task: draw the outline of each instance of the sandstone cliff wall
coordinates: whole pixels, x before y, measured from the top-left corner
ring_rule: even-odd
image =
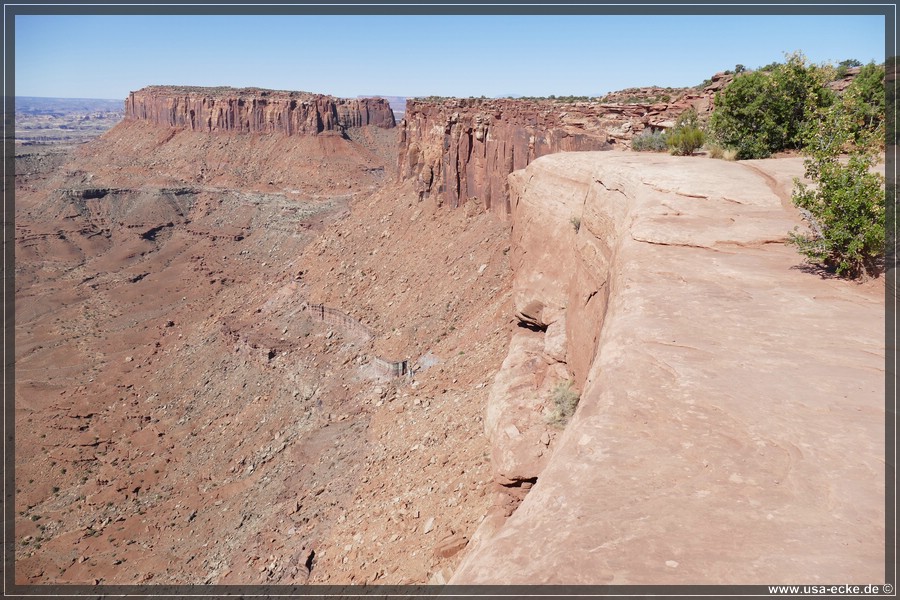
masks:
[[[475,202],[504,216],[511,212],[510,191],[507,177],[511,172],[524,168],[538,157],[559,152],[602,150],[630,147],[630,140],[645,130],[662,130],[672,126],[678,115],[692,106],[703,116],[710,112],[714,93],[723,86],[722,78],[718,76],[703,90],[683,89],[665,102],[658,101],[661,92],[656,88],[635,91],[628,102],[567,102],[547,100],[489,99],[407,100],[405,119],[400,122],[399,178],[414,180],[420,197],[434,196],[439,203],[455,207],[467,202]]]
[[[395,126],[393,113],[387,101],[380,98],[340,99],[329,96],[299,92],[286,92],[257,89],[203,88],[168,86],[151,86],[131,93],[125,102],[125,119],[148,121],[156,125],[209,132],[270,133],[282,133],[286,135],[315,135],[330,132],[342,133],[346,128],[372,125],[388,129]]]
[[[587,121],[584,111],[573,108],[567,111],[555,104],[512,100],[453,99],[440,102],[408,100],[405,119],[400,124],[399,176],[403,179],[414,178],[420,197],[435,195],[439,203],[455,207],[468,201],[474,201],[503,214],[510,212],[507,174],[526,166],[537,157],[561,151],[598,150],[609,148],[609,138],[605,130]]]

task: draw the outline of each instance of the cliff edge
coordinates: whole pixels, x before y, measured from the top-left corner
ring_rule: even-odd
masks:
[[[704,89],[685,88],[679,89],[639,88],[608,95],[603,102],[589,101],[570,102],[556,99],[493,99],[483,98],[407,99],[405,118],[400,122],[398,172],[400,180],[413,180],[420,198],[434,196],[438,203],[456,207],[467,202],[482,205],[505,218],[511,211],[508,175],[515,170],[523,169],[538,157],[559,152],[628,149],[634,136],[644,132],[661,131],[673,126],[676,118],[687,109],[693,108],[705,119],[712,109],[714,96],[732,77],[718,73]]]
[[[799,160],[730,162],[668,156],[589,152],[546,156],[510,176],[514,312],[530,328],[514,334],[509,357],[494,382],[484,424],[493,445],[495,482],[515,488],[517,482],[530,490],[508,520],[502,509],[487,517],[451,584],[736,584],[845,581],[851,583],[884,581],[884,287],[879,281],[863,285],[820,277],[783,240],[797,221],[780,182],[803,170]],[[553,407],[547,391],[570,377],[582,398],[572,419],[562,432],[547,421]]]

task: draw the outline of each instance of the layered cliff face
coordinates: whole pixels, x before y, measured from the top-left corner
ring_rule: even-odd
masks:
[[[340,99],[324,95],[250,88],[243,89],[165,86],[153,86],[131,93],[125,101],[125,117],[118,125],[78,151],[77,170],[91,176],[83,185],[94,187],[142,187],[150,183],[164,187],[207,186],[285,193],[312,198],[370,191],[384,182],[386,172],[392,169],[397,153],[395,119],[387,101],[380,98]]]
[[[509,194],[506,176],[513,171],[524,168],[537,157],[561,151],[600,150],[609,148],[609,138],[606,131],[583,108],[572,106],[564,108],[557,104],[516,100],[453,99],[440,102],[407,100],[406,116],[400,126],[399,176],[403,179],[414,179],[421,198],[436,193],[438,202],[456,207],[467,201],[478,202],[503,214],[509,213]]]
[[[278,132],[288,135],[315,135],[330,132],[342,133],[346,128],[372,125],[389,129],[396,125],[393,113],[387,101],[380,98],[340,99],[325,95],[249,88],[245,89],[168,86],[151,86],[131,93],[125,102],[125,119],[148,121],[157,125],[209,132],[274,133]]]
[[[469,201],[476,202],[505,216],[511,212],[508,174],[525,167],[538,157],[559,152],[629,148],[631,139],[645,130],[663,130],[674,125],[675,119],[688,108],[695,108],[703,116],[711,112],[713,95],[723,84],[723,76],[715,76],[710,85],[702,90],[687,88],[664,94],[665,90],[650,88],[636,90],[630,95],[611,95],[608,102],[569,102],[546,100],[482,99],[408,100],[405,117],[400,124],[400,154],[398,163],[400,179],[413,179],[420,197],[436,196],[438,202],[454,207]]]

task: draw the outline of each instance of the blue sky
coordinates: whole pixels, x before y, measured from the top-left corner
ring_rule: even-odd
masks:
[[[15,16],[15,95],[123,99],[129,92],[151,84],[258,87],[316,92],[345,97],[370,94],[409,96],[598,95],[624,88],[651,85],[678,87],[696,85],[715,73],[742,64],[750,69],[784,59],[784,52],[802,51],[812,63],[854,58],[864,62],[885,60],[883,16],[818,15],[794,16],[611,16],[344,16]]]

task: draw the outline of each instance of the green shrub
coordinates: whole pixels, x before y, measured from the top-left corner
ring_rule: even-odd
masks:
[[[849,113],[854,126],[852,142],[858,146],[868,146],[877,143],[875,147],[879,148],[884,144],[885,102],[885,66],[872,63],[861,67],[859,74],[855,77],[842,96],[841,101],[844,107]]]
[[[737,159],[762,158],[785,149],[799,149],[803,143],[803,126],[809,111],[832,104],[834,93],[824,87],[825,72],[820,68],[808,65],[800,53],[789,56],[786,63],[742,75],[736,78],[714,98],[715,107],[710,120],[710,126],[718,142],[737,150]]]
[[[570,219],[570,223],[571,223],[576,233],[578,233],[580,229],[581,223],[581,218],[577,216],[572,216]]]
[[[671,153],[676,155],[691,156],[697,150],[703,146],[705,139],[705,135],[700,127],[699,118],[695,109],[690,108],[679,116],[672,130],[668,132],[666,139],[667,145]]]
[[[870,171],[876,160],[871,144],[854,144],[859,129],[855,114],[843,104],[818,112],[817,127],[811,129],[807,150],[809,157],[804,161],[806,177],[814,182],[815,187],[809,187],[796,179],[792,199],[809,225],[809,233],[792,232],[788,238],[810,262],[819,264],[843,277],[857,278],[866,273],[876,275],[882,270],[885,245],[885,192],[883,175]],[[841,155],[848,145],[852,147],[848,158],[842,160]]]
[[[667,149],[666,133],[660,132],[653,132],[646,130],[640,134],[632,138],[632,149],[636,151],[646,151],[661,152]]]
[[[558,425],[565,425],[574,414],[580,399],[579,394],[572,388],[573,382],[570,380],[558,383],[554,388],[552,393],[553,407],[548,419],[551,424]]]
[[[667,138],[667,142],[670,152],[675,155],[690,156],[704,145],[704,133],[698,128],[686,128],[681,130],[673,131]]]

